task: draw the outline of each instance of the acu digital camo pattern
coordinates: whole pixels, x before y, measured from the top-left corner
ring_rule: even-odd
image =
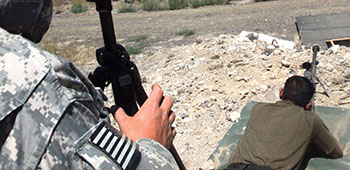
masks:
[[[102,151],[96,150],[82,154],[76,153],[88,144],[86,139],[96,125],[105,120],[101,118],[108,114],[103,105],[103,94],[99,93],[86,77],[71,63],[47,52],[41,50],[34,44],[20,36],[10,34],[0,28],[0,126],[9,130],[9,134],[0,137],[5,140],[1,148],[0,157],[0,169],[103,169],[107,168],[120,169],[120,167],[108,158]],[[142,139],[137,142],[142,153],[142,157],[138,169],[178,169],[173,157],[165,148],[155,141]],[[14,119],[8,119],[15,114]],[[90,158],[90,162],[85,160]]]
[[[157,142],[154,141],[150,139],[142,139],[135,142],[140,145],[139,146],[139,150],[141,153],[141,159],[140,166],[136,169],[143,169],[148,170],[153,169],[166,170],[170,169],[174,170],[178,170],[179,168],[175,160],[171,154],[167,149]]]

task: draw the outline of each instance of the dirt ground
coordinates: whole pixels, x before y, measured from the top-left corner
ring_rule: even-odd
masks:
[[[295,21],[295,17],[308,15],[334,13],[350,11],[350,1],[346,0],[282,0],[278,1],[261,2],[239,6],[229,5],[203,7],[196,9],[187,9],[168,11],[145,12],[141,11],[134,13],[124,13],[118,14],[114,10],[113,15],[117,39],[121,40],[132,36],[147,35],[151,40],[151,46],[170,46],[183,44],[187,44],[193,42],[193,37],[179,38],[175,34],[176,30],[191,29],[195,30],[195,36],[202,36],[210,34],[216,35],[225,34],[237,34],[244,30],[264,33],[283,39],[293,40],[296,33]],[[51,27],[46,37],[54,38],[59,42],[64,42],[74,40],[79,40],[83,42],[87,45],[93,45],[102,46],[102,41],[98,14],[92,7],[89,11],[81,14],[59,14],[54,16]]]
[[[242,31],[250,31],[263,33],[276,37],[293,41],[296,33],[295,17],[300,16],[341,12],[350,12],[350,0],[282,0],[278,1],[261,2],[239,6],[231,5],[202,7],[197,9],[187,9],[171,11],[166,11],[126,13],[119,14],[113,12],[114,22],[118,42],[122,42],[127,39],[134,36],[147,35],[151,45],[146,48],[144,53],[132,57],[138,66],[145,83],[143,84],[148,93],[152,82],[161,84],[166,94],[173,96],[175,101],[173,109],[177,115],[175,126],[178,133],[175,139],[174,144],[185,165],[189,170],[208,169],[214,166],[206,161],[218,144],[220,140],[231,126],[242,108],[248,100],[263,101],[271,101],[278,100],[278,91],[292,69],[301,74],[303,70],[298,66],[303,62],[308,61],[311,56],[311,50],[298,50],[273,49],[272,54],[267,56],[263,54],[270,45],[257,41],[252,42],[248,39],[237,35]],[[95,60],[94,50],[103,45],[98,14],[93,8],[82,14],[63,13],[54,15],[51,27],[44,39],[68,44],[73,41],[82,44],[82,48],[91,50],[91,55],[87,57],[90,62],[83,66],[85,71],[92,71],[96,65],[90,63]],[[332,96],[331,100],[322,95],[318,95],[317,101],[323,105],[350,108],[349,104],[341,104],[345,98],[349,103],[350,73],[350,49],[341,47],[337,52],[324,51],[320,53],[320,68],[318,72],[323,75],[322,79]],[[177,36],[175,32],[184,29],[190,29],[195,30],[195,34],[188,37]],[[280,64],[287,61],[290,66],[286,67]],[[111,92],[107,90],[107,96],[111,96]],[[344,72],[346,67],[348,72]]]

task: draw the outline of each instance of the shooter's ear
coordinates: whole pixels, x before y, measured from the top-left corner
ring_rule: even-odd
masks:
[[[281,88],[279,94],[280,99],[282,99],[283,94],[284,90],[285,89]]]
[[[311,110],[312,105],[312,101],[310,101],[305,107],[306,110]]]

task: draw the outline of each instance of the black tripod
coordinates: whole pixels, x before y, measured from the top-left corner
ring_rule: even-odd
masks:
[[[116,105],[122,107],[129,116],[133,116],[138,110],[138,106],[141,106],[147,100],[147,95],[141,84],[141,78],[138,70],[135,64],[131,61],[126,49],[121,45],[116,43],[113,23],[111,11],[112,11],[112,7],[111,0],[87,0],[96,3],[96,9],[99,13],[105,47],[96,50],[96,54],[97,60],[100,65],[92,74],[90,73],[88,77],[94,85],[101,88],[102,90],[110,84],[111,84]],[[173,145],[170,150],[181,170],[185,170],[183,163]]]

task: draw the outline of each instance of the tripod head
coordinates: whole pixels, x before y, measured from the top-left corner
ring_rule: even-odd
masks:
[[[96,50],[96,56],[97,60],[101,67],[98,67],[94,72],[89,74],[89,78],[95,86],[99,87],[103,89],[111,83],[112,85],[113,93],[116,105],[122,107],[129,116],[133,116],[138,110],[138,106],[141,106],[147,98],[146,92],[144,90],[141,84],[141,78],[137,68],[135,64],[130,61],[129,55],[124,47],[116,42],[112,17],[111,11],[113,10],[111,0],[87,0],[96,3],[96,9],[99,13],[100,18],[100,22],[102,30],[104,43],[105,47]]]

